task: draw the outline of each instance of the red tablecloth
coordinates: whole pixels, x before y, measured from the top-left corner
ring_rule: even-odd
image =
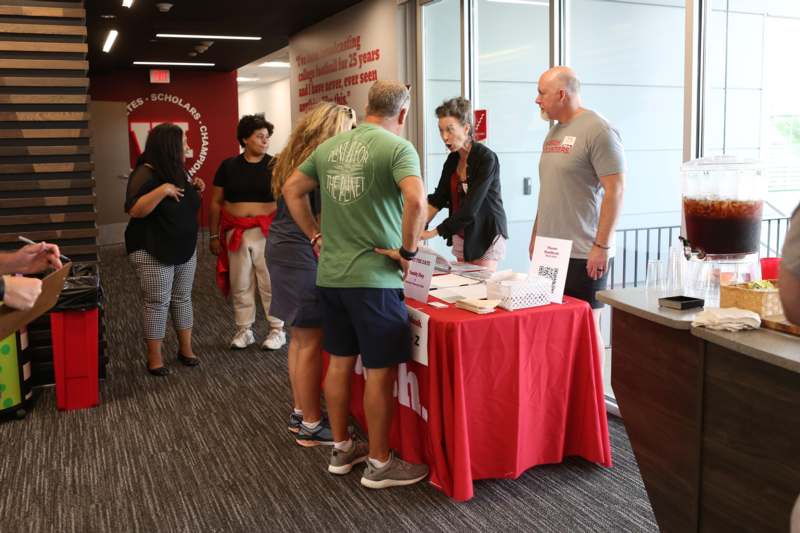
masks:
[[[429,315],[429,367],[413,362],[399,366],[397,404],[391,437],[392,445],[404,459],[430,464],[431,482],[456,500],[469,500],[473,495],[473,480],[487,478],[517,478],[526,470],[536,465],[561,462],[566,456],[579,456],[604,466],[612,466],[599,354],[591,310],[585,302],[567,297],[564,304],[508,312],[498,309],[494,314],[478,315],[452,307],[440,309],[408,299],[410,305]],[[366,428],[362,402],[364,382],[362,369],[358,366],[353,382],[351,409],[361,425]]]

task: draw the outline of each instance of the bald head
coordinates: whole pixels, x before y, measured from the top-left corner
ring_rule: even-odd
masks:
[[[579,112],[581,106],[580,95],[580,82],[576,74],[570,67],[558,66],[549,69],[540,76],[538,84],[538,96],[536,101],[540,108],[541,117],[545,120],[556,120],[560,122],[566,122]]]
[[[546,71],[542,75],[540,80],[552,85],[554,89],[567,91],[571,95],[577,95],[580,91],[580,82],[574,70],[565,66],[556,66]]]

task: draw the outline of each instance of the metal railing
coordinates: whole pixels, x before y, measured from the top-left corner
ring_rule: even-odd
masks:
[[[635,287],[645,282],[647,264],[651,259],[658,260],[666,259],[671,245],[676,243],[680,232],[680,226],[658,226],[656,227],[621,229],[616,231],[616,256],[610,272],[610,288],[618,288]],[[782,249],[785,236],[789,226],[789,218],[763,219],[761,229],[761,240],[759,252],[760,257],[779,257]]]

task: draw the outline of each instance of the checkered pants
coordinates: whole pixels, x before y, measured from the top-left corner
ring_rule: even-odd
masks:
[[[129,260],[133,266],[139,279],[144,302],[144,337],[149,340],[160,340],[164,338],[168,311],[171,313],[173,325],[177,331],[192,328],[193,324],[193,314],[191,294],[196,266],[196,253],[182,265],[165,265],[144,250],[137,250],[129,255]]]

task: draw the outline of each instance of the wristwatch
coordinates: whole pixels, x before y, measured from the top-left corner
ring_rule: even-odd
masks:
[[[416,250],[412,252],[405,249],[402,245],[399,249],[399,254],[403,259],[411,261],[417,254],[419,250]]]

